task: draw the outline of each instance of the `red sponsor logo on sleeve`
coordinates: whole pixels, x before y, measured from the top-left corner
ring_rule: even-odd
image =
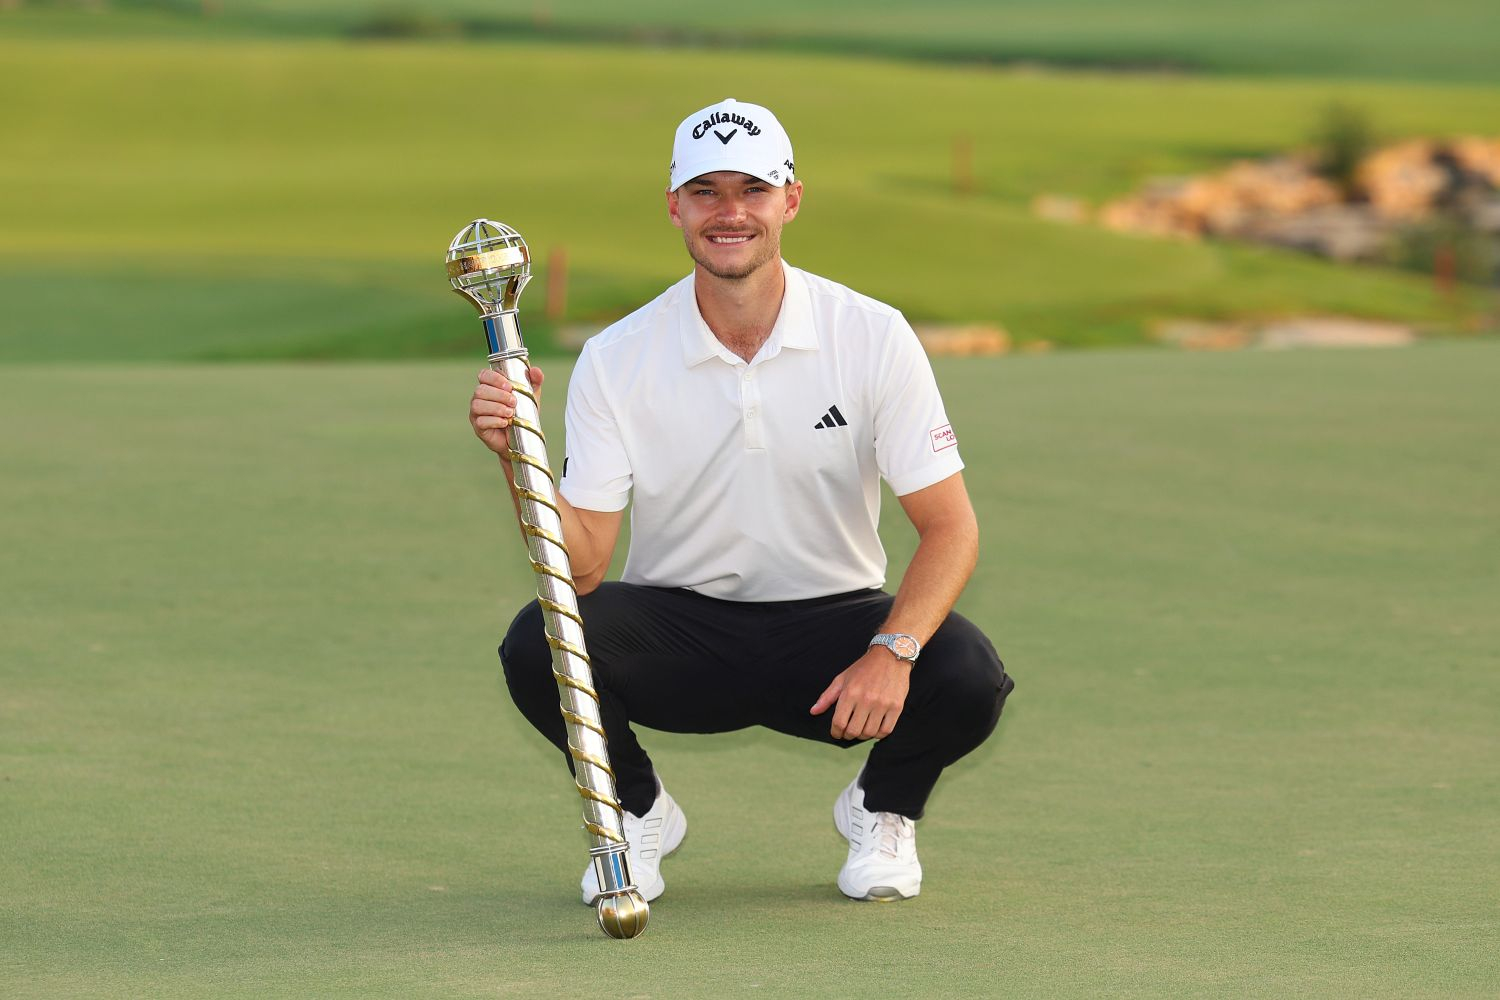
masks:
[[[930,431],[933,452],[941,451],[956,446],[956,436],[950,424],[945,424]]]

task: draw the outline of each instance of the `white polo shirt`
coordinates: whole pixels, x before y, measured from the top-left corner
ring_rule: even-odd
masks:
[[[576,508],[619,511],[633,498],[630,546],[622,579],[644,585],[687,588],[721,600],[758,601],[802,599],[883,586],[887,561],[878,536],[881,476],[898,496],[938,483],[963,467],[928,360],[908,322],[891,307],[783,263],[787,288],[773,332],[751,363],[739,358],[717,340],[698,311],[691,274],[637,311],[587,341],[572,375],[566,409],[566,456],[559,490]]]

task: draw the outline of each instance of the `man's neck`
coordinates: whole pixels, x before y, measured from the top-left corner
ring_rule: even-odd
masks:
[[[700,314],[717,339],[726,347],[747,362],[751,361],[769,338],[780,311],[785,288],[785,279],[781,262],[778,258],[743,279],[719,279],[698,266],[695,270],[695,295]]]

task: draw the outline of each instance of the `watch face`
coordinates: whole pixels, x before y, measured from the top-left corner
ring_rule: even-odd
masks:
[[[894,638],[889,647],[899,656],[906,659],[913,659],[917,656],[919,647],[914,639],[909,636],[901,635]]]

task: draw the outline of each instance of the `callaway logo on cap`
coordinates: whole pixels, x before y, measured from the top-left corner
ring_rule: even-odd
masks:
[[[790,140],[775,116],[764,107],[728,99],[691,115],[678,126],[674,141],[668,190],[675,190],[694,177],[718,171],[737,171],[755,176],[775,186],[781,186],[795,179],[795,165]]]

